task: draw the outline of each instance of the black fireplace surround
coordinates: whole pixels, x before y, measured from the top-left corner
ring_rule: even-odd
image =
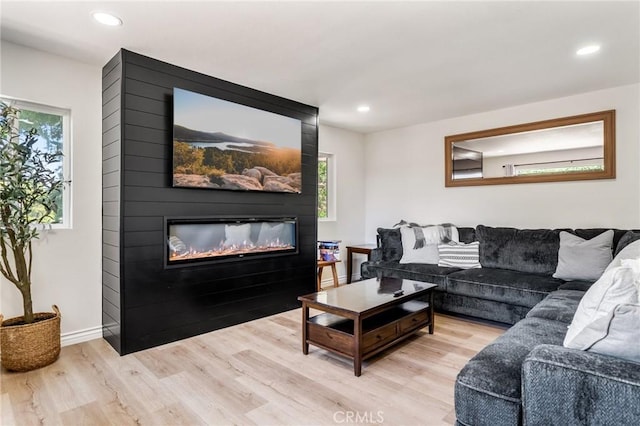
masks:
[[[297,243],[297,217],[201,217],[195,218],[183,217],[181,218],[165,218],[165,234],[167,238],[167,246],[165,260],[165,266],[169,268],[195,264],[201,264],[222,261],[237,261],[249,258],[294,254],[298,254]]]

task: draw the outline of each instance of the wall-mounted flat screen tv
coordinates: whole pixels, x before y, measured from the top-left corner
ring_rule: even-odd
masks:
[[[302,152],[302,124],[300,120],[232,102],[181,89],[174,87],[173,164],[173,186],[178,187],[254,191],[300,193],[302,181],[301,170]]]

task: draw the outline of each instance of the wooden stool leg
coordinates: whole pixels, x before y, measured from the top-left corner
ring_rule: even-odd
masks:
[[[321,280],[323,267],[318,267],[317,280],[317,290],[318,292],[321,291]]]
[[[332,270],[334,285],[334,287],[339,287],[339,283],[338,278],[337,271],[335,263],[334,262],[331,266]]]

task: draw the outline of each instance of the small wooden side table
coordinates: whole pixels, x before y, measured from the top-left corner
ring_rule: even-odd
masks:
[[[336,266],[336,263],[340,262],[340,260],[327,261],[318,259],[317,264],[318,271],[317,276],[317,292],[321,291],[321,283],[322,271],[324,267],[330,266],[332,270],[333,279],[334,283],[334,287],[339,287],[339,283]]]
[[[377,248],[377,244],[356,244],[358,245],[347,246],[347,283],[351,283],[352,279],[352,269],[353,263],[352,258],[354,253],[363,254],[367,255],[367,260],[370,260],[371,251],[376,248]]]

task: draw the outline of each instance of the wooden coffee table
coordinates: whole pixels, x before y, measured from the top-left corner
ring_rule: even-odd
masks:
[[[405,339],[422,328],[428,326],[430,335],[434,333],[433,290],[437,285],[423,282],[390,278],[374,278],[298,297],[302,304],[302,348],[304,355],[308,354],[310,344],[353,359],[355,376],[361,376],[362,361],[388,348]],[[309,308],[324,312],[309,318]],[[430,301],[426,302],[415,299],[423,296]]]

